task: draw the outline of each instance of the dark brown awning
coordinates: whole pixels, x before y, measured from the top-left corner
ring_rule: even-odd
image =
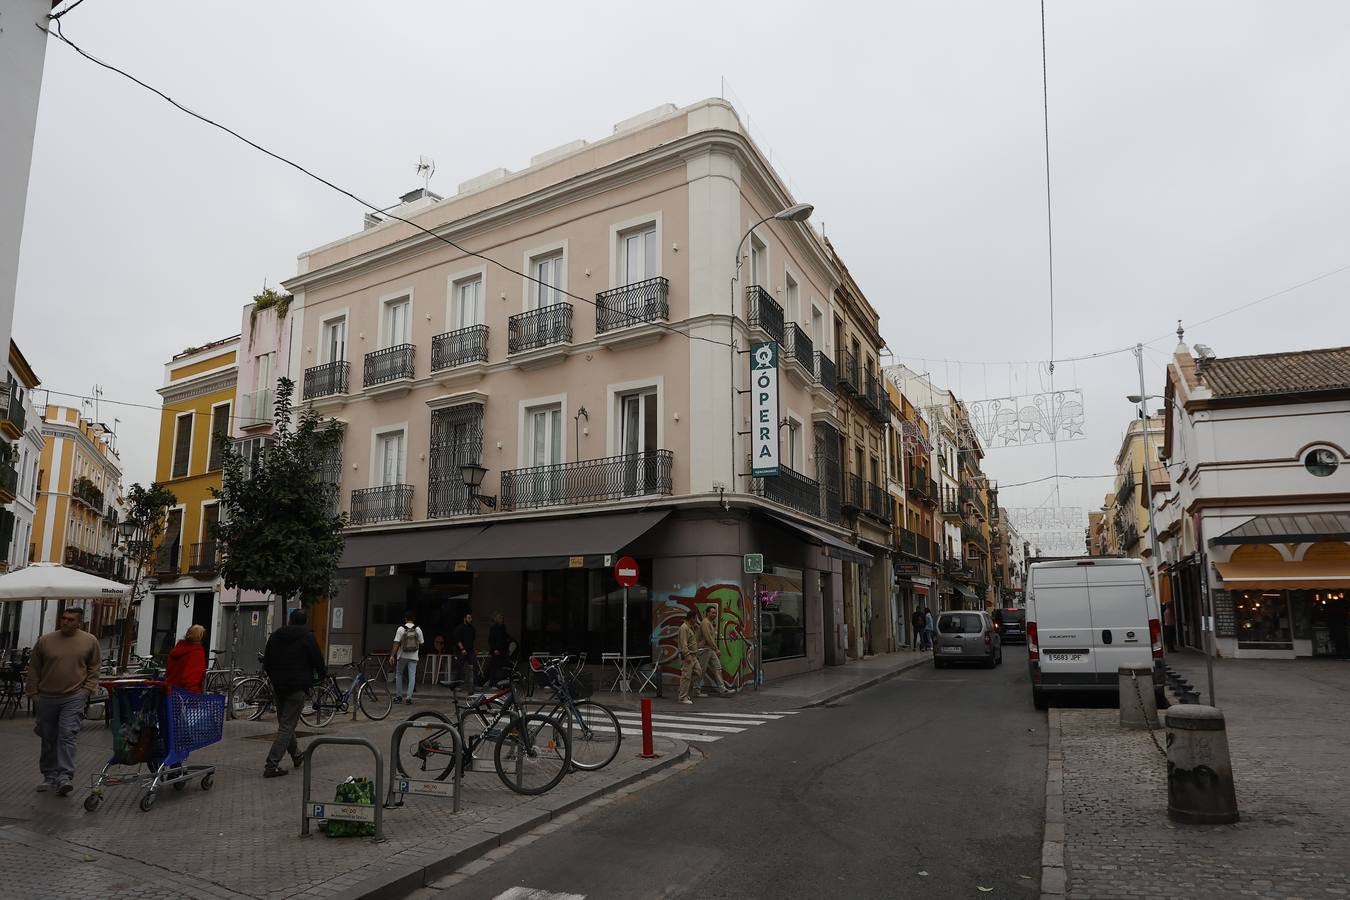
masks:
[[[454,548],[452,553],[434,558],[465,563],[465,569],[481,571],[568,568],[597,568],[606,565],[605,557],[615,558],[628,546],[661,522],[670,514],[669,510],[609,514],[577,515],[561,518],[524,520],[494,523]]]
[[[478,522],[467,525],[412,529],[351,535],[347,537],[339,569],[364,569],[368,567],[408,564],[449,558],[455,554],[457,548],[486,529],[485,523]]]
[[[873,557],[860,549],[828,533],[811,527],[786,517],[771,513],[769,517],[798,534],[809,542],[822,546],[827,557],[855,563],[871,564],[875,561]]]

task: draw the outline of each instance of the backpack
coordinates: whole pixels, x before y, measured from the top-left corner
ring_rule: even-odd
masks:
[[[403,636],[400,646],[401,651],[410,653],[417,652],[422,642],[419,638],[416,627],[410,628],[405,627]]]

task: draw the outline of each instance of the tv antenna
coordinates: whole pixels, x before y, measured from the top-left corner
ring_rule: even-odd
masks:
[[[416,174],[423,179],[424,185],[424,190],[429,190],[429,182],[434,174],[436,168],[434,159],[424,156],[419,156],[419,160],[416,167]]]

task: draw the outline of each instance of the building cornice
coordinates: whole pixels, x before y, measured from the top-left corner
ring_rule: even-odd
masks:
[[[212,394],[228,390],[233,392],[237,384],[238,370],[237,365],[232,365],[226,370],[187,379],[156,389],[167,405],[197,399]]]
[[[44,420],[42,431],[44,438],[56,438],[76,441],[89,454],[101,460],[120,477],[122,473],[120,462],[109,448],[95,443],[79,428],[75,425],[64,423],[49,422]]]

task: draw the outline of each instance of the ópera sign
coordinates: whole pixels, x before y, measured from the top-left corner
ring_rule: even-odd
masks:
[[[779,475],[779,448],[778,433],[779,411],[778,382],[778,345],[775,341],[752,343],[751,348],[751,386],[752,408],[751,424],[752,440],[752,475],[756,477],[775,476]]]

